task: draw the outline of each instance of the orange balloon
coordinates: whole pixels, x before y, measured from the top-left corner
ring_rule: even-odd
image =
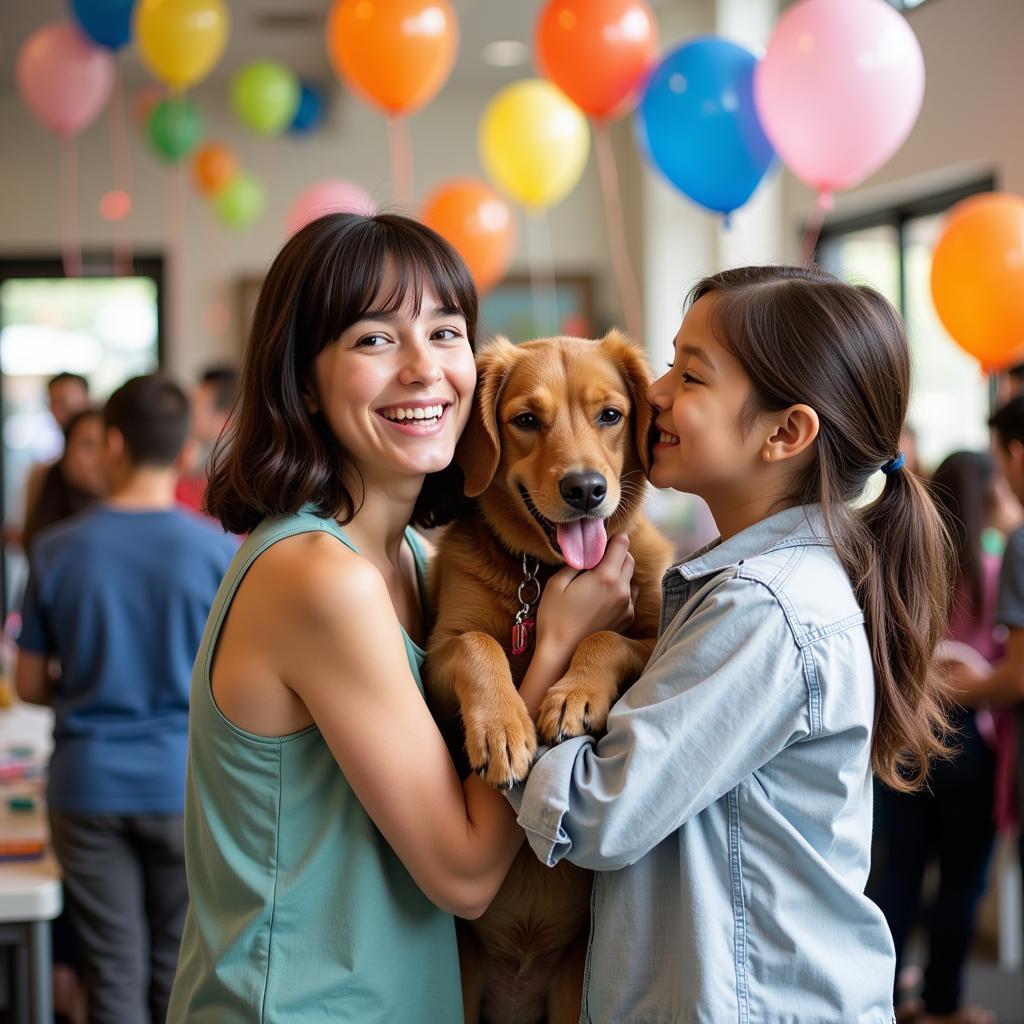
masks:
[[[201,147],[194,157],[192,166],[195,182],[200,192],[209,196],[214,196],[219,192],[237,175],[239,168],[237,157],[230,149],[220,143],[210,143]]]
[[[390,114],[407,114],[423,106],[438,93],[450,75],[458,50],[458,22],[448,0],[335,0],[328,16],[326,34],[328,53],[337,75],[365,98]]]
[[[511,209],[498,193],[482,181],[467,178],[452,180],[441,185],[428,197],[421,215],[422,222],[443,236],[459,253],[465,261],[479,290],[486,291],[499,281],[507,271],[516,245],[516,228]]]
[[[610,118],[622,115],[636,103],[641,89],[658,58],[658,27],[653,12],[645,0],[549,0],[538,18],[535,35],[537,58],[542,73],[556,84],[583,111],[596,118]]]
[[[989,372],[1000,370],[1024,360],[1024,198],[1007,193],[989,193],[967,199],[954,207],[933,254],[931,274],[931,290],[938,316],[954,340]]]

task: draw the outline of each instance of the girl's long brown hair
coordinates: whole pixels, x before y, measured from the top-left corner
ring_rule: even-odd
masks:
[[[757,407],[750,412],[777,411],[802,402],[817,411],[820,425],[815,458],[795,484],[791,502],[820,505],[827,533],[850,579],[865,616],[874,667],[876,698],[871,764],[879,777],[892,788],[908,792],[924,784],[931,759],[948,755],[944,686],[933,666],[933,653],[947,626],[952,589],[949,544],[944,527],[923,482],[906,468],[886,475],[882,493],[865,507],[853,507],[870,479],[896,455],[910,391],[910,356],[902,321],[887,299],[869,287],[848,285],[818,268],[763,266],[730,270],[701,280],[690,293],[689,302],[713,295],[710,314],[717,341],[735,355],[752,381]]]

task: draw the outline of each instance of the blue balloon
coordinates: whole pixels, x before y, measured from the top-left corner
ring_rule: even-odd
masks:
[[[324,120],[326,113],[326,96],[319,86],[302,80],[299,104],[288,130],[294,134],[309,134],[318,128]]]
[[[72,11],[80,27],[97,44],[116,50],[120,48],[130,41],[132,16],[135,0],[72,0]]]
[[[774,161],[775,153],[760,124],[753,95],[753,82],[757,59],[751,51],[718,37],[710,36],[690,41],[668,54],[651,77],[637,112],[636,133],[646,156],[673,185],[701,206],[727,215],[747,202]]]

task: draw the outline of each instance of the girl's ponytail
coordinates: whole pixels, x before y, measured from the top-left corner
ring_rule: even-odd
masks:
[[[690,293],[690,302],[713,295],[710,313],[717,340],[735,355],[752,381],[756,401],[750,412],[781,410],[800,402],[811,406],[820,418],[815,459],[796,482],[789,502],[820,506],[827,533],[846,570],[865,615],[877,683],[872,761],[876,774],[892,788],[909,792],[924,783],[931,759],[948,755],[944,685],[933,664],[933,652],[946,631],[953,594],[953,565],[947,532],[925,487],[898,459],[898,445],[910,390],[910,355],[902,323],[889,301],[871,288],[850,286],[817,268],[765,266],[725,271],[701,281]],[[856,508],[870,482],[884,466],[887,475],[880,495],[868,505]]]
[[[849,568],[858,567],[855,589],[866,618],[876,679],[876,704],[872,760],[875,773],[892,789],[910,791],[923,784],[932,758],[948,756],[944,685],[933,665],[933,651],[945,634],[951,599],[951,554],[945,527],[923,483],[905,467],[888,473],[881,495],[853,517],[864,544],[847,543]]]

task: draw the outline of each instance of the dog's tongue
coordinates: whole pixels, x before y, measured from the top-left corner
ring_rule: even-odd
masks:
[[[593,568],[602,560],[607,544],[607,534],[604,520],[597,518],[586,518],[572,522],[557,524],[556,530],[557,540],[567,565],[577,570]]]

